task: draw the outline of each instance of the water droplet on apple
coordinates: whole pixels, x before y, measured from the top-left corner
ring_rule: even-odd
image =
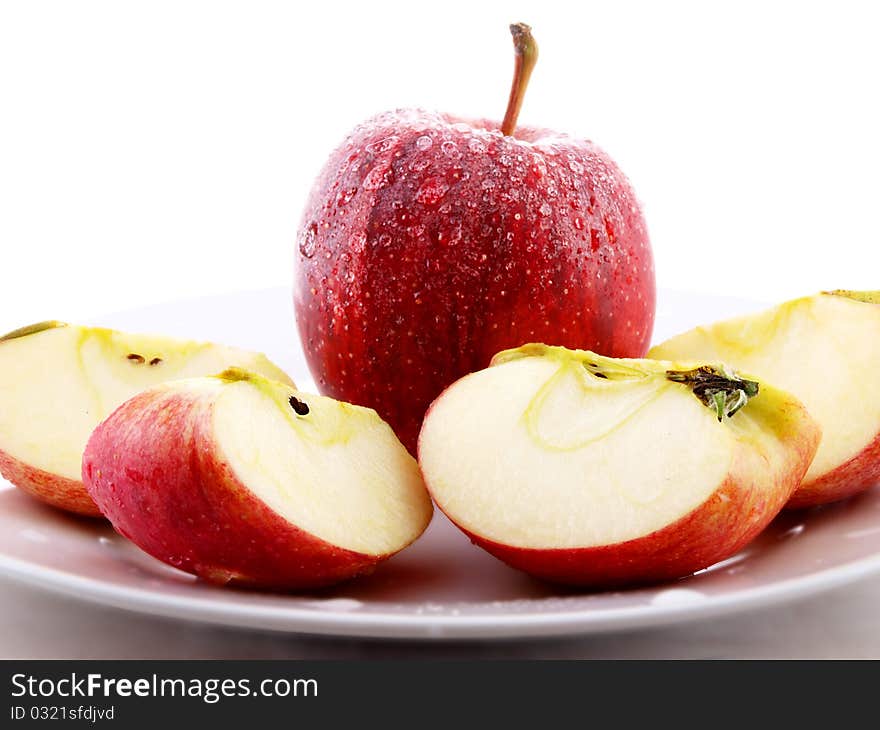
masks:
[[[416,200],[421,203],[427,205],[435,205],[440,201],[449,189],[449,185],[440,177],[432,177],[425,181],[420,187],[416,194]]]
[[[365,146],[365,151],[370,154],[375,155],[388,151],[399,139],[395,134],[374,142]]]
[[[454,227],[447,231],[442,231],[437,234],[437,243],[448,246],[457,244],[462,239],[462,229],[460,221],[454,220],[449,220],[450,224]]]
[[[367,241],[367,236],[365,232],[362,231],[351,237],[351,245],[352,251],[356,253],[361,252],[365,249]]]
[[[583,165],[576,160],[572,159],[573,160],[569,160],[569,168],[577,174],[582,174],[584,171]]]
[[[365,177],[363,184],[363,188],[370,191],[378,189],[386,185],[391,181],[392,173],[390,166],[386,165],[378,165]]]
[[[469,139],[468,146],[471,151],[475,153],[482,153],[486,151],[487,147],[485,143],[481,140],[476,137]]]
[[[461,156],[461,154],[457,146],[454,142],[447,140],[441,144],[441,151],[446,155],[450,157],[457,158]]]
[[[342,207],[348,203],[357,192],[357,188],[353,187],[338,193],[336,202],[338,207]]]
[[[467,133],[472,131],[472,127],[464,122],[457,122],[452,125],[452,128],[457,131],[463,133]]]
[[[579,216],[575,216],[574,221],[574,225],[577,230],[583,230],[584,226],[584,224],[583,220]]]
[[[317,223],[313,222],[302,231],[299,247],[300,253],[306,258],[313,258],[317,245],[317,232],[318,228]]]
[[[418,157],[414,159],[410,162],[408,166],[410,170],[414,172],[418,172],[425,169],[431,164],[431,160],[426,156]]]
[[[552,206],[546,201],[540,206],[539,210],[540,214],[544,216],[549,216],[552,212]]]
[[[433,142],[432,138],[428,135],[422,135],[416,140],[415,144],[416,148],[423,151],[428,149],[432,146]]]

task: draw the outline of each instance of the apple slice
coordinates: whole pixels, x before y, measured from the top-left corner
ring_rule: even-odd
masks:
[[[94,430],[83,456],[83,480],[89,493],[116,529],[153,557],[214,583],[285,589],[317,588],[359,575],[413,542],[429,524],[433,509],[416,464],[386,423],[373,410],[298,391],[288,385],[234,367],[217,376],[182,380],[155,386],[126,402]]]
[[[693,330],[670,339],[652,349],[649,356],[661,358],[702,358],[719,360],[756,375],[792,393],[805,404],[822,429],[822,439],[817,453],[801,485],[786,506],[792,508],[808,507],[847,498],[880,482],[880,378],[876,372],[880,361],[880,292],[835,291],[790,301],[758,314],[736,318]]]
[[[0,474],[21,489],[51,505],[82,515],[97,516],[101,514],[83,487],[80,476],[83,449],[94,427],[118,405],[146,387],[171,379],[216,373],[235,364],[289,382],[287,376],[263,355],[220,345],[162,337],[129,334],[107,329],[74,326],[52,321],[29,326],[0,337]]]
[[[579,586],[601,587],[681,577],[728,557],[757,535],[780,510],[800,481],[818,445],[819,430],[803,406],[791,396],[766,384],[744,379],[718,365],[607,358],[585,351],[534,344],[497,354],[489,368],[459,379],[434,402],[426,417],[419,439],[419,459],[427,487],[438,505],[473,541],[507,563],[541,578]]]

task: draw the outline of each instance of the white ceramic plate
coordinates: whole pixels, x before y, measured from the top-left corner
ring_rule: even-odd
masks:
[[[0,572],[30,583],[92,601],[143,612],[227,625],[293,632],[370,637],[463,638],[524,637],[598,632],[681,622],[766,605],[828,589],[880,570],[880,488],[834,507],[781,515],[758,539],[738,555],[686,579],[656,587],[593,594],[567,590],[539,582],[508,568],[471,544],[438,513],[427,533],[413,546],[380,567],[372,576],[310,595],[284,595],[218,588],[206,585],[147,556],[100,522],[75,518],[39,504],[0,481]],[[279,289],[174,303],[106,317],[99,324],[215,340],[265,351],[303,387],[311,382],[297,343],[289,293]],[[657,340],[694,324],[759,308],[755,303],[662,291],[656,329]]]

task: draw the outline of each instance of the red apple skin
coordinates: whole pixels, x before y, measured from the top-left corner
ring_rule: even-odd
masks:
[[[798,509],[811,507],[838,501],[855,495],[880,483],[880,433],[872,441],[854,457],[818,478],[802,484],[786,505],[786,509]]]
[[[771,490],[762,484],[762,473],[750,473],[741,458],[735,459],[726,479],[705,502],[680,519],[653,533],[621,543],[584,548],[536,549],[507,545],[478,535],[460,525],[445,510],[432,491],[429,476],[423,471],[423,479],[438,508],[477,545],[512,567],[544,580],[583,588],[602,589],[666,581],[687,576],[733,555],[756,537],[777,515],[798,487],[814,456],[821,436],[820,427],[805,414],[800,432],[792,436],[789,465],[785,470],[786,479]]]
[[[646,352],[652,332],[655,307],[655,279],[651,247],[639,204],[627,179],[611,159],[594,144],[546,130],[519,127],[513,136],[502,136],[497,122],[467,120],[416,110],[401,110],[376,116],[355,129],[329,159],[314,185],[303,215],[296,259],[294,302],[298,326],[309,366],[323,394],[376,409],[413,454],[426,407],[446,386],[467,373],[486,367],[494,353],[531,341],[587,349],[611,356],[640,357]]]
[[[88,495],[80,481],[71,480],[28,465],[0,450],[0,475],[14,485],[39,500],[54,507],[88,517],[101,517],[101,512]]]
[[[333,584],[370,571],[384,556],[366,555],[336,547],[296,527],[268,507],[243,485],[219,454],[211,435],[212,404],[210,399],[175,388],[157,388],[143,392],[122,405],[94,430],[83,457],[83,479],[86,489],[116,530],[155,558],[212,583],[285,590],[311,589]]]

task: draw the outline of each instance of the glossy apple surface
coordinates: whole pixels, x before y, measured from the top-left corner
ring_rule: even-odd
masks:
[[[234,365],[244,366],[272,377],[288,380],[284,373],[261,354],[215,344],[70,325],[60,322],[46,322],[19,329],[0,338],[0,475],[29,494],[49,504],[79,514],[97,517],[101,514],[81,483],[81,462],[83,450],[93,428],[118,405],[145,388],[166,380],[215,373]]]
[[[856,494],[880,482],[880,378],[876,372],[880,359],[880,296],[875,292],[830,292],[790,301],[761,313],[737,318],[698,328],[670,339],[650,350],[652,356],[664,358],[705,358],[722,360],[734,367],[754,374],[792,393],[805,404],[822,429],[822,440],[815,458],[802,483],[787,506],[794,508],[807,507],[836,501]]]
[[[296,391],[292,386],[234,368],[218,376],[181,380],[154,387],[126,402],[96,428],[83,455],[83,480],[90,494],[117,531],[160,560],[214,583],[283,589],[322,587],[364,573],[417,538],[431,519],[432,507],[415,462],[375,411]]]
[[[419,439],[419,460],[427,486],[438,506],[476,543],[512,566],[547,580],[594,588],[666,580],[688,575],[732,555],[757,535],[781,509],[799,483],[818,445],[819,430],[801,403],[773,387],[743,379],[717,365],[603,358],[593,353],[534,345],[498,355],[492,367],[464,377],[448,388],[430,407]]]
[[[294,301],[298,327],[308,363],[322,393],[375,408],[394,428],[405,445],[413,451],[425,409],[441,390],[462,375],[487,366],[495,352],[533,341],[592,349],[611,356],[643,356],[651,338],[655,307],[654,265],[644,218],[632,186],[615,162],[593,142],[544,129],[521,126],[504,135],[496,121],[466,119],[442,113],[405,109],[379,115],[358,126],[331,155],[314,184],[302,217],[296,259]]]

